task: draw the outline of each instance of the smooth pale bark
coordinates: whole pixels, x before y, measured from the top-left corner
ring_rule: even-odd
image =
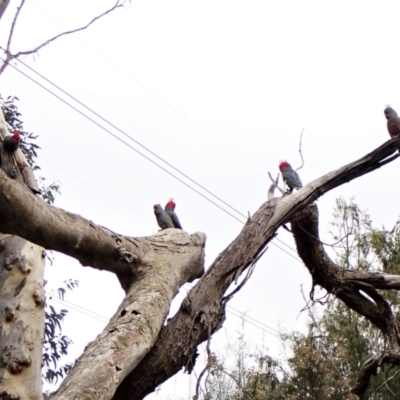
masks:
[[[19,237],[6,234],[0,234],[0,312],[2,317],[0,335],[0,399],[36,400],[42,398],[41,372],[42,356],[42,344],[44,332],[44,305],[45,301],[43,283],[45,256],[44,249]],[[28,192],[25,182],[32,187],[36,187],[36,182],[23,154],[19,148],[14,154],[10,155],[3,152],[2,139],[9,133],[7,129],[3,115],[0,110],[0,148],[2,167],[15,180],[16,184]]]
[[[0,235],[0,308],[2,319],[0,335],[0,398],[13,398],[35,400],[43,398],[40,378],[42,358],[42,345],[44,330],[44,305],[45,299],[43,287],[44,253],[42,248],[16,236]]]

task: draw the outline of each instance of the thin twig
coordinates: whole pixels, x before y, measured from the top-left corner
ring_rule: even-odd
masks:
[[[34,49],[26,51],[20,52],[19,52],[12,57],[17,58],[22,55],[27,55],[38,52],[39,50],[53,41],[65,35],[66,35],[78,32],[86,29],[96,21],[114,10],[123,6],[125,2],[120,3],[120,0],[117,0],[117,1],[113,7],[101,14],[92,19],[88,24],[82,27],[68,31],[63,32],[46,41]]]
[[[49,44],[53,41],[63,36],[78,32],[86,29],[99,19],[103,17],[111,12],[116,9],[124,6],[126,0],[117,0],[113,7],[92,19],[89,23],[82,27],[75,29],[63,32],[42,43],[42,44],[33,49],[19,52],[15,54],[11,54],[10,49],[13,33],[18,16],[21,8],[25,1],[26,0],[22,0],[22,3],[17,11],[12,24],[11,29],[10,35],[8,40],[7,47],[5,51],[7,56],[5,61],[0,69],[0,76],[9,63],[11,61],[23,55],[29,55],[35,53],[37,53],[40,49]]]
[[[302,162],[301,166],[295,170],[297,171],[303,167],[304,165],[304,160],[302,154],[302,138],[304,130],[304,127],[302,131],[301,130],[299,145],[299,152]]]

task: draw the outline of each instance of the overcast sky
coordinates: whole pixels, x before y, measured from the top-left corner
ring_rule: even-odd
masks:
[[[383,109],[389,103],[400,112],[400,59],[398,51],[400,3],[396,1],[216,1],[133,1],[130,6],[116,11],[96,23],[86,31],[60,39],[23,61],[244,215],[255,212],[265,200],[269,185],[268,170],[277,175],[279,159],[287,159],[295,168],[301,164],[298,150],[300,133],[304,129],[302,148],[306,165],[299,171],[304,184],[368,153],[388,139]],[[153,213],[153,205],[174,198],[183,228],[189,232],[202,231],[207,234],[206,266],[241,232],[241,223],[153,164],[10,67],[0,78],[1,96],[17,95],[26,130],[39,134],[41,175],[61,182],[62,196],[57,198],[56,206],[81,215],[122,234],[133,236],[150,235],[158,230]],[[278,354],[277,338],[265,332],[267,328],[303,329],[306,317],[298,314],[304,305],[300,292],[300,284],[308,294],[311,279],[300,262],[271,244],[249,282],[229,304],[234,308],[225,325],[233,338],[241,323],[234,313],[243,312],[263,325],[264,331],[248,323],[245,328],[250,341],[259,342],[263,336],[272,354]],[[70,309],[64,332],[75,341],[69,356],[73,360],[79,355],[88,341],[93,340],[124,297],[116,278],[111,274],[81,267],[75,260],[57,254],[55,265],[47,267],[48,290],[59,287],[63,279],[78,279],[81,286],[66,298],[85,309],[84,314],[69,304],[62,306]],[[27,0],[16,28],[12,50],[19,51],[29,49],[63,30],[78,27],[113,4],[113,0],[71,1]],[[332,242],[328,232],[335,197],[354,197],[362,209],[368,209],[376,225],[393,226],[400,213],[397,179],[399,166],[397,161],[335,190],[318,201],[321,218],[320,230],[323,240]],[[150,398],[188,398],[188,391],[194,389],[186,374],[182,375]],[[114,128],[108,127],[112,132],[193,187],[195,184],[155,158]],[[9,7],[0,25],[0,45],[4,48],[15,5]],[[20,63],[16,67],[67,100],[73,102]],[[279,231],[279,239],[294,249],[294,241],[286,231]],[[211,346],[222,348],[226,333],[223,329]],[[244,218],[221,202],[213,199],[240,220]],[[185,292],[183,288],[174,305],[175,310]],[[281,243],[275,243],[296,257],[293,251]],[[99,314],[96,318],[89,317],[87,310]],[[197,187],[205,197],[213,197]],[[94,117],[105,128],[106,122]],[[79,110],[90,113],[74,103]]]

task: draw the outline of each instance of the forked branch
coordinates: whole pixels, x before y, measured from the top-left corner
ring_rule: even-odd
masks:
[[[14,32],[18,19],[19,15],[24,4],[26,0],[22,0],[20,5],[17,9],[11,26],[6,49],[3,49],[5,53],[5,60],[0,68],[0,76],[11,61],[17,59],[21,56],[33,54],[37,53],[38,51],[52,42],[63,36],[75,33],[86,29],[92,25],[95,22],[113,11],[118,8],[123,7],[127,0],[117,0],[115,4],[110,8],[101,14],[95,17],[89,22],[84,26],[74,29],[62,32],[63,33],[58,34],[32,49],[18,52],[14,53],[11,52],[11,46]]]

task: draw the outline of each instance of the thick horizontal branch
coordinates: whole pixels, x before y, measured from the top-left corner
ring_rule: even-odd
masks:
[[[106,270],[117,273],[126,273],[127,263],[119,259],[118,248],[122,246],[128,251],[135,255],[135,259],[141,255],[137,254],[139,249],[134,240],[130,241],[87,220],[78,215],[67,212],[50,205],[34,195],[22,185],[8,178],[4,172],[0,170],[0,232],[14,234],[40,245],[49,250],[55,250],[75,258],[84,265]]]
[[[122,236],[85,219],[81,216],[64,211],[48,204],[33,194],[24,186],[7,177],[4,172],[0,169],[0,232],[18,235],[49,250],[55,250],[75,258],[83,265],[116,273],[125,289],[129,287],[133,279],[137,279],[140,271],[140,266],[144,264],[149,251],[157,251],[159,239],[157,235],[144,238],[132,238]],[[190,244],[194,236],[175,229],[169,229],[164,232],[171,232],[167,240],[162,242],[162,247],[181,240],[181,235],[186,236],[183,240]],[[192,280],[198,277],[189,275],[186,280]],[[204,235],[199,233],[200,237],[204,241]]]
[[[229,286],[238,276],[255,262],[275,235],[278,228],[283,224],[291,220],[294,215],[329,190],[378,168],[397,157],[386,158],[396,151],[400,138],[387,142],[373,152],[358,160],[326,175],[310,183],[294,194],[266,202],[247,222],[239,235],[216,259],[203,277],[189,293],[181,308],[161,332],[155,345],[141,363],[123,382],[114,396],[113,400],[141,400],[159,385],[184,367],[190,371],[195,363],[197,346],[222,326],[225,316],[225,292]]]
[[[385,289],[400,290],[400,276],[396,275],[388,274],[384,272],[378,271],[350,271],[346,270],[342,279],[345,281],[347,280],[350,281],[356,280],[355,281],[366,283],[372,286],[377,289]]]

